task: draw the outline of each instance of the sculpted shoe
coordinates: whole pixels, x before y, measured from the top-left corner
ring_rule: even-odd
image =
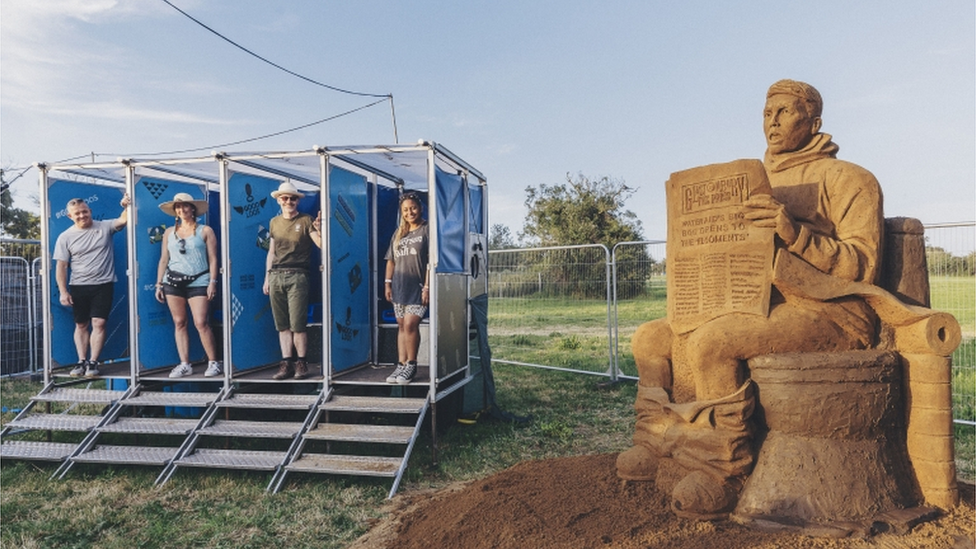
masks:
[[[645,481],[653,480],[656,474],[658,462],[658,457],[650,450],[644,446],[640,445],[636,445],[619,454],[616,461],[617,472],[617,476],[624,480]]]
[[[726,519],[737,503],[739,483],[733,479],[721,479],[707,474],[701,471],[693,471],[680,481],[674,489],[671,504],[672,510],[677,516],[688,519],[708,521]]]
[[[307,361],[303,359],[298,359],[295,363],[295,368],[294,379],[298,380],[306,378],[309,374]]]
[[[283,380],[292,377],[294,374],[294,368],[289,360],[281,360],[278,371],[273,377],[274,380]]]

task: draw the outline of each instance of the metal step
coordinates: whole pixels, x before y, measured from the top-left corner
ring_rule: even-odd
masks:
[[[60,462],[67,458],[79,445],[76,443],[61,443],[30,441],[10,441],[0,444],[0,458],[5,459],[20,459],[29,460],[52,461]]]
[[[81,463],[108,463],[119,464],[152,465],[162,466],[169,462],[177,453],[178,447],[156,447],[122,446],[99,445],[90,451],[75,456],[71,461]]]
[[[357,442],[401,444],[407,444],[414,435],[415,427],[405,426],[398,426],[355,424],[321,423],[315,428],[305,434],[303,438],[315,440],[350,441]]]
[[[416,398],[381,397],[336,395],[318,407],[324,411],[340,411],[386,413],[413,414],[418,413],[426,406],[426,399]]]
[[[291,472],[300,472],[365,476],[395,477],[402,462],[402,458],[370,456],[339,455],[329,454],[312,454],[306,453],[285,468]]]
[[[122,397],[125,392],[100,389],[83,389],[61,388],[55,388],[46,393],[41,393],[31,398],[36,402],[67,402],[90,403],[101,403],[108,404]]]
[[[103,416],[74,414],[31,414],[18,420],[11,421],[5,426],[34,430],[70,431],[79,432],[88,432],[98,424],[103,418]]]
[[[247,421],[227,420],[216,420],[213,424],[198,431],[200,435],[217,436],[236,436],[262,438],[280,438],[284,439],[293,438],[302,430],[303,423],[295,422]]]
[[[199,421],[194,419],[152,418],[137,418],[123,417],[112,423],[103,426],[98,429],[99,432],[143,434],[180,435],[186,435],[195,428]]]
[[[192,407],[206,407],[213,403],[218,397],[219,393],[199,393],[177,392],[143,392],[135,396],[126,399],[120,403],[125,406],[169,406]]]
[[[229,398],[219,402],[217,407],[226,408],[266,408],[300,410],[307,410],[316,403],[318,399],[318,395],[295,395],[236,393]]]
[[[182,458],[174,463],[182,467],[225,468],[251,470],[275,470],[286,458],[287,452],[257,451],[210,449],[196,449],[195,452]]]

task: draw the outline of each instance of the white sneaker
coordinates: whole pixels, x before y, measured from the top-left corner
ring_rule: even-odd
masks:
[[[82,360],[68,373],[72,377],[80,377],[84,375],[87,365],[88,360]]]
[[[399,374],[394,376],[395,378],[394,383],[403,385],[410,383],[416,374],[417,366],[417,362],[409,362],[404,365],[403,370]]]
[[[402,374],[405,367],[404,363],[397,363],[397,364],[393,372],[386,378],[386,382],[392,384],[398,383],[397,382],[398,377]]]
[[[188,363],[181,363],[170,372],[169,377],[172,378],[179,378],[192,375],[193,371],[192,365]]]
[[[221,376],[222,372],[221,364],[216,361],[211,361],[208,363],[208,367],[205,373],[205,377],[212,377]]]
[[[92,378],[96,377],[100,374],[98,367],[101,363],[97,361],[92,361],[90,360],[86,362],[86,367],[84,375],[87,378]]]

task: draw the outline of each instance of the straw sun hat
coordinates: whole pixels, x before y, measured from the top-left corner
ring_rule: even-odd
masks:
[[[176,216],[174,206],[179,203],[190,203],[195,207],[197,215],[202,215],[208,210],[209,206],[208,201],[194,199],[190,194],[181,192],[174,195],[173,200],[160,204],[159,207],[165,214],[172,216]]]
[[[276,199],[283,195],[291,195],[296,196],[299,198],[303,198],[305,195],[297,190],[297,189],[292,183],[288,181],[283,181],[279,186],[279,188],[275,191],[271,192],[271,196]]]

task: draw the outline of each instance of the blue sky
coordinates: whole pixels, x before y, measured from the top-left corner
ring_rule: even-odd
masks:
[[[626,205],[642,220],[646,239],[665,238],[664,182],[672,172],[704,164],[763,156],[761,113],[766,87],[780,78],[802,79],[817,87],[825,98],[824,128],[841,147],[839,156],[872,170],[884,187],[886,216],[915,216],[927,223],[976,220],[976,9],[972,0],[919,2],[645,1],[479,1],[171,0],[174,4],[249,49],[302,75],[337,87],[374,94],[393,94],[400,143],[429,139],[445,145],[489,177],[490,222],[506,224],[515,234],[522,226],[526,186],[562,183],[567,173],[619,178],[638,190]],[[217,145],[277,132],[362,107],[376,99],[339,93],[297,79],[255,59],[203,29],[160,0],[3,0],[0,12],[0,161],[10,172],[38,161],[54,162],[95,152],[100,160],[196,148],[203,155]],[[389,101],[310,128],[224,151],[305,151],[314,145],[386,144],[395,142]],[[33,169],[17,182],[17,197],[37,191]]]

